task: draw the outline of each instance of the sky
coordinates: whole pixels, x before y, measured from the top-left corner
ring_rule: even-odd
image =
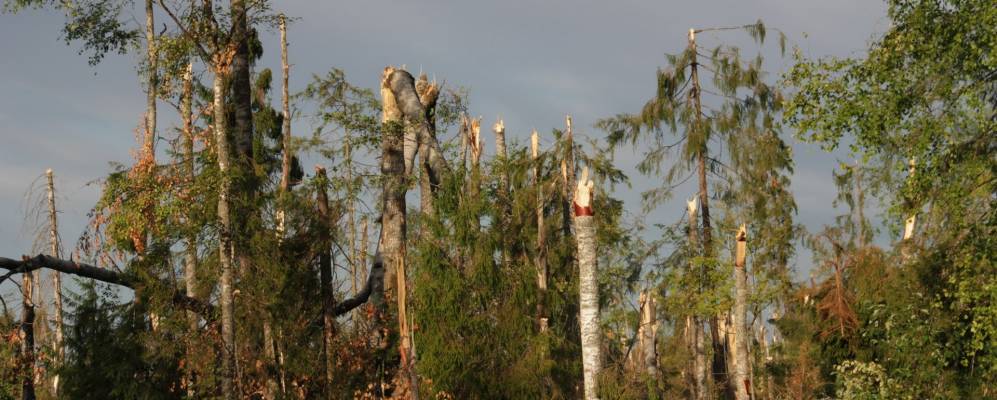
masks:
[[[768,27],[782,30],[805,56],[861,56],[875,37],[889,26],[884,3],[872,0],[642,1],[627,0],[471,1],[364,0],[360,1],[273,1],[273,8],[294,18],[288,29],[292,93],[302,90],[313,74],[322,75],[337,66],[355,86],[376,88],[385,65],[404,65],[415,73],[423,71],[448,85],[470,89],[470,114],[482,116],[487,127],[501,115],[510,136],[524,145],[532,128],[544,133],[563,126],[566,113],[573,116],[576,135],[597,140],[605,135],[592,125],[600,118],[637,110],[655,93],[655,69],[666,64],[664,54],[683,50],[688,29],[749,24],[761,19]],[[137,145],[136,134],[144,112],[145,97],[136,66],[141,53],[110,55],[97,66],[90,66],[76,44],[66,45],[60,33],[64,19],[60,12],[28,9],[17,14],[0,13],[0,116],[0,256],[15,257],[30,253],[33,239],[25,230],[25,192],[49,167],[55,171],[61,235],[66,247],[77,242],[101,188],[95,181],[110,172],[112,162],[130,164]],[[850,160],[848,153],[827,154],[816,146],[789,137],[796,164],[792,186],[799,208],[798,221],[814,232],[842,211],[830,208],[836,193],[831,172],[840,160]],[[629,210],[640,210],[640,192],[654,184],[656,178],[640,176],[632,169],[642,150],[626,148],[617,153],[617,162],[631,177],[631,187],[620,186],[613,195],[626,200]],[[647,218],[650,223],[673,223],[684,215],[684,199],[692,195],[692,187],[681,186],[675,191],[675,200],[656,209]],[[262,32],[266,54],[255,68],[280,70],[279,37],[275,31]],[[774,39],[761,50],[774,80],[791,63],[791,56],[780,58]],[[697,40],[708,48],[721,43],[751,45],[745,34],[701,34]],[[160,103],[160,134],[172,136],[176,121],[167,105]],[[310,134],[314,123],[306,117],[294,120],[292,132]],[[798,275],[808,270],[812,264],[805,252],[797,260]],[[134,27],[145,18],[135,10],[122,16]],[[9,301],[10,287],[2,287],[0,293]],[[486,146],[493,145],[490,135],[485,135]],[[540,143],[550,145],[549,135]]]

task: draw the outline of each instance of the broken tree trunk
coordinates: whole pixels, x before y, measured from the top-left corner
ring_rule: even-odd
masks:
[[[532,173],[534,185],[537,191],[537,201],[535,207],[536,212],[537,234],[537,243],[536,256],[538,293],[537,312],[537,316],[538,328],[540,332],[546,332],[548,328],[548,319],[546,315],[546,301],[548,286],[548,270],[546,257],[547,253],[544,209],[545,209],[543,184],[541,176],[541,169],[539,155],[539,137],[537,131],[534,129],[531,135],[531,152],[533,163]]]
[[[384,71],[381,84],[383,136],[381,146],[382,150],[381,169],[383,186],[382,193],[382,226],[379,247],[385,266],[384,297],[395,298],[396,268],[405,253],[406,217],[405,195],[407,190],[405,181],[406,171],[404,155],[404,125],[403,116],[390,85],[395,69],[387,66]],[[387,302],[383,298],[377,298],[374,302],[385,311]]]
[[[421,210],[424,216],[434,215],[434,202],[435,190],[440,184],[438,172],[434,172],[430,158],[432,154],[429,141],[436,138],[436,125],[435,110],[439,95],[439,86],[429,82],[425,74],[422,74],[416,82],[415,87],[424,111],[424,117],[428,126],[428,133],[426,138],[418,138],[418,152],[421,157],[420,190],[420,200]]]
[[[230,149],[228,135],[228,125],[225,104],[225,65],[222,61],[215,65],[215,75],[213,83],[213,108],[214,126],[217,160],[221,177],[220,182],[217,215],[219,222],[219,234],[220,296],[219,301],[221,310],[223,351],[222,352],[222,394],[225,399],[232,400],[236,398],[234,385],[235,371],[235,327],[233,293],[233,268],[232,263],[233,245],[232,234],[233,226],[229,210],[232,184],[230,174]]]
[[[57,271],[53,271],[52,276],[53,281],[54,321],[55,323],[54,342],[53,346],[55,350],[57,363],[61,363],[64,359],[64,351],[63,340],[64,342],[62,291],[61,273]],[[48,169],[46,173],[48,193],[50,240],[50,252],[53,257],[59,257],[60,247],[55,199],[54,178],[52,170]],[[53,389],[53,393],[58,393],[59,381],[58,375],[54,375],[52,381]]]
[[[601,370],[601,336],[599,326],[599,307],[596,250],[596,230],[592,202],[594,183],[588,179],[587,167],[582,174],[582,178],[578,183],[574,193],[573,213],[576,230],[577,259],[579,264],[580,324],[585,399],[592,400],[597,399],[598,385],[597,381]]]
[[[749,400],[751,396],[751,384],[749,372],[748,342],[750,329],[747,324],[747,299],[748,293],[746,268],[746,228],[743,224],[739,227],[736,237],[735,266],[735,303],[733,319],[735,367],[733,380],[735,384],[735,395],[737,400]]]
[[[645,289],[639,293],[639,318],[637,351],[634,357],[635,363],[638,367],[642,368],[649,378],[653,379],[657,378],[658,372],[657,364],[656,339],[657,330],[656,307],[656,300],[653,295],[649,290]]]
[[[30,271],[24,271],[22,278],[22,294],[21,339],[21,365],[23,366],[22,383],[22,400],[35,400],[34,380],[36,359],[34,349],[34,330],[35,314],[33,298],[34,280],[34,274]]]
[[[281,97],[282,107],[282,155],[280,189],[281,203],[286,202],[286,197],[291,185],[290,181],[291,177],[292,160],[293,154],[291,150],[291,118],[289,104],[289,70],[286,25],[286,18],[284,14],[280,14],[278,18],[281,46],[282,84],[282,93]],[[285,231],[286,217],[283,204],[277,211],[277,230],[280,237],[282,238]]]

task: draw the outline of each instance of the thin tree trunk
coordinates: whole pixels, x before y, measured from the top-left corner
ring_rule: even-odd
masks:
[[[707,140],[702,140],[702,146],[697,152],[697,164],[699,195],[702,219],[703,257],[708,258],[712,257],[712,236],[707,175],[706,166],[708,155]],[[733,398],[733,392],[729,382],[726,361],[726,348],[720,335],[718,326],[720,322],[716,316],[711,316],[710,320],[713,349],[713,356],[712,369],[715,381],[719,385],[723,385],[724,398]],[[706,130],[701,119],[701,89],[698,74],[697,47],[695,40],[695,29],[689,29],[690,76],[692,86],[689,95],[694,104],[695,114],[695,134],[706,135]]]
[[[279,17],[279,25],[281,45],[282,83],[282,167],[280,186],[280,195],[285,197],[290,187],[291,164],[293,155],[291,149],[291,119],[289,105],[289,70],[286,29],[286,18],[282,13]],[[285,231],[285,212],[282,206],[277,212],[277,228],[280,235],[282,238]],[[281,199],[283,202],[287,199]]]
[[[574,212],[574,221],[576,226],[577,258],[580,270],[579,280],[580,300],[580,325],[585,399],[593,400],[598,398],[598,380],[601,370],[601,336],[599,326],[599,308],[596,251],[597,253],[596,231],[592,203],[594,183],[588,179],[587,167],[582,174],[582,178],[575,190],[573,206]]]
[[[493,131],[495,135],[496,155],[495,166],[498,170],[499,182],[499,193],[498,200],[500,203],[500,208],[501,216],[497,222],[499,229],[503,232],[502,237],[501,266],[509,268],[511,259],[510,250],[513,244],[513,238],[509,230],[509,222],[511,218],[511,201],[509,185],[509,178],[507,164],[507,150],[505,138],[505,128],[503,120],[499,119],[493,127]]]
[[[146,128],[144,133],[143,150],[144,161],[148,162],[148,165],[154,165],[157,117],[157,109],[156,105],[158,85],[158,60],[156,40],[154,30],[154,13],[153,0],[145,0],[146,26],[147,56],[148,68],[147,93]]]
[[[332,217],[329,210],[329,205],[327,192],[328,180],[325,169],[320,166],[316,166],[316,177],[319,183],[317,193],[318,214],[320,221],[318,239],[321,250],[319,254],[320,282],[320,289],[322,305],[323,325],[323,351],[325,371],[324,378],[325,397],[329,400],[333,398],[334,377],[333,344],[335,317],[333,313],[334,301],[332,290],[332,261],[331,254],[332,246],[331,231],[333,224]]]
[[[566,118],[566,130],[564,135],[565,147],[565,153],[564,157],[561,161],[562,185],[562,194],[564,198],[562,227],[564,236],[570,236],[572,223],[571,212],[572,199],[575,189],[575,166],[573,141],[572,122],[571,116],[569,114]]]
[[[366,266],[369,257],[368,248],[368,219],[365,214],[361,219],[361,241],[359,251],[359,258],[361,261],[359,265],[361,275],[363,281],[367,281],[368,277],[367,278],[368,272]]]
[[[546,301],[548,286],[548,276],[545,221],[544,208],[545,210],[543,183],[541,178],[539,154],[539,137],[537,131],[533,130],[531,137],[531,152],[534,165],[532,171],[534,185],[537,191],[537,201],[535,206],[536,212],[537,234],[537,246],[536,255],[538,295],[537,308],[537,313],[538,327],[540,332],[546,332],[548,328],[548,319],[546,315]]]
[[[746,267],[746,226],[741,224],[736,237],[735,268],[735,305],[733,318],[734,332],[735,363],[734,379],[736,400],[749,400],[751,396],[751,384],[749,372],[748,341],[750,331],[747,320],[747,299],[748,293]]]
[[[190,185],[194,185],[195,177],[193,115],[193,64],[189,62],[186,67],[183,77],[181,101],[181,109],[183,144],[183,160],[184,170]],[[196,234],[191,233],[186,237],[184,263],[184,273],[185,295],[191,298],[195,296],[196,288],[197,252],[197,243]],[[187,370],[185,378],[185,383],[188,396],[193,398],[196,394],[194,390],[194,381],[195,377],[192,370]],[[198,330],[198,316],[192,311],[187,313],[190,334],[194,335]],[[188,220],[192,217],[188,214]]]
[[[22,377],[22,400],[32,400],[36,399],[34,385],[35,366],[34,341],[34,329],[35,315],[33,298],[34,278],[33,273],[29,271],[25,271],[22,275],[22,303],[21,332],[22,337],[21,348],[21,358],[24,369],[24,373]]]
[[[225,399],[232,400],[236,399],[235,381],[235,333],[232,254],[233,250],[232,230],[233,226],[230,214],[231,180],[230,149],[227,128],[227,119],[225,107],[225,78],[224,63],[220,61],[221,66],[216,65],[213,86],[213,110],[217,157],[221,179],[219,185],[219,197],[217,209],[220,226],[219,232],[220,296],[219,300],[221,308],[223,353],[222,358],[222,392]]]
[[[65,355],[63,343],[64,339],[62,293],[61,272],[52,270],[55,330],[54,335],[54,346],[56,353],[56,363],[62,363]],[[54,178],[52,170],[48,169],[46,173],[48,192],[51,255],[56,258],[60,257],[60,244],[58,234],[58,227],[55,200]],[[53,393],[57,394],[59,386],[59,375],[54,375],[52,381],[53,389]]]
[[[692,384],[691,391],[694,399],[703,400],[708,399],[706,365],[706,359],[705,340],[703,328],[703,322],[700,316],[694,314],[688,316],[686,321],[688,345],[693,356],[692,369]],[[689,216],[688,227],[690,258],[694,255],[696,250],[698,225],[697,214],[698,203],[695,197],[686,203]],[[690,262],[689,273],[694,274],[698,273],[696,266]],[[694,288],[698,291],[702,288]]]
[[[480,133],[480,118],[471,118],[469,122],[469,147],[471,158],[471,164],[468,185],[468,197],[471,202],[477,202],[480,194],[480,181],[481,177],[480,170],[480,160],[483,149],[483,142]],[[472,218],[472,231],[477,233],[480,229],[480,221],[478,215]]]

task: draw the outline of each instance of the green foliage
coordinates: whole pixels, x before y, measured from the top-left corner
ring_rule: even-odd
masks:
[[[101,290],[94,282],[80,280],[79,285],[81,293],[71,297],[72,309],[66,331],[67,359],[58,371],[62,383],[61,396],[68,399],[175,399],[183,396],[178,392],[180,377],[177,367],[179,354],[161,353],[149,346],[150,327],[146,312],[140,303],[120,304],[113,290],[105,288]]]

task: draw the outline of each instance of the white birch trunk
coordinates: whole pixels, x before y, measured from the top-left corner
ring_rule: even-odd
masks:
[[[748,341],[750,329],[747,324],[747,299],[748,293],[746,268],[746,227],[741,225],[736,235],[735,274],[735,303],[733,319],[734,331],[734,374],[735,394],[736,400],[749,400],[751,396],[751,382],[749,372]]]
[[[601,337],[599,323],[599,296],[598,292],[596,228],[593,216],[592,199],[594,184],[588,177],[588,172],[586,167],[575,190],[574,203],[574,221],[577,245],[577,258],[579,266],[580,314],[580,323],[584,386],[584,396],[586,400],[598,399],[598,380],[601,370]]]

